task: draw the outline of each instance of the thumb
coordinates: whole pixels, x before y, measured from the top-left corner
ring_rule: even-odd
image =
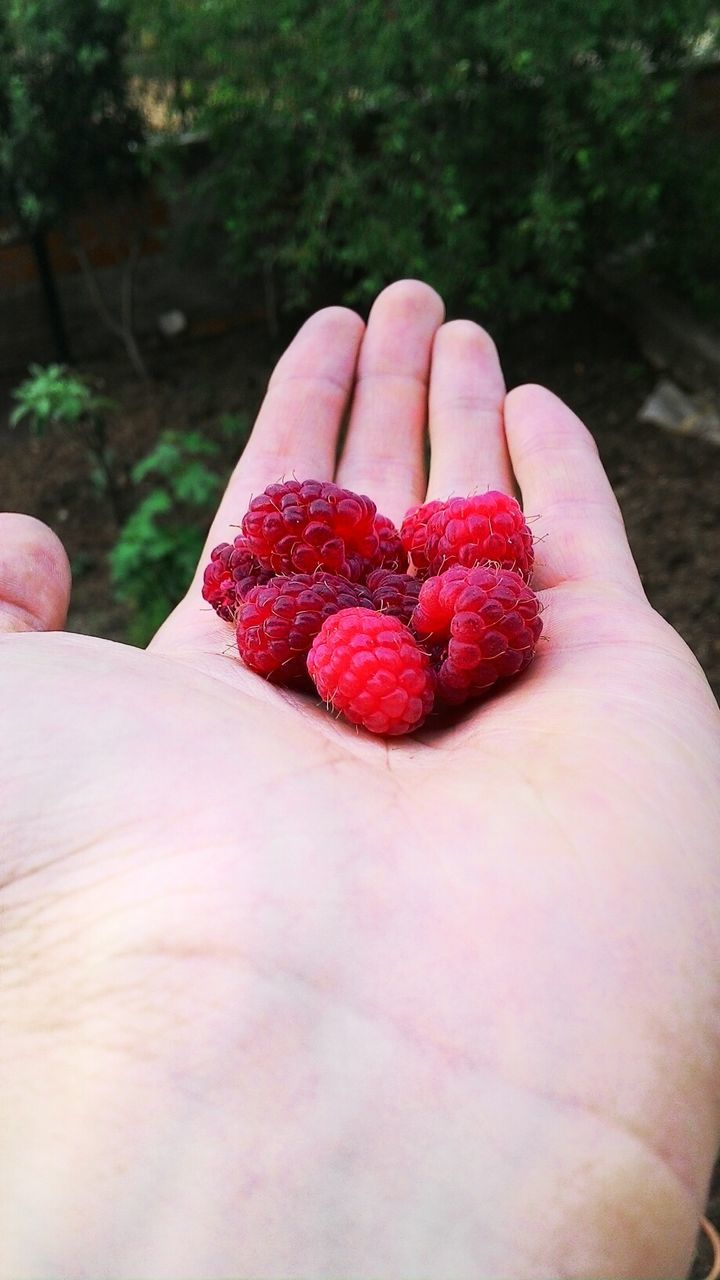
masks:
[[[45,524],[30,516],[11,513],[0,513],[0,633],[60,630],[66,618],[70,595],[71,575],[68,557],[60,540]]]

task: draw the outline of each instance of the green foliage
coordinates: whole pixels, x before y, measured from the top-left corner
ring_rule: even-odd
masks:
[[[30,364],[30,377],[11,393],[18,403],[10,415],[10,423],[12,427],[25,420],[33,434],[40,436],[51,430],[69,429],[77,435],[87,451],[90,462],[90,477],[97,490],[107,499],[117,523],[121,523],[125,514],[124,479],[113,450],[108,443],[106,414],[115,412],[119,407],[115,401],[99,393],[91,377],[77,372],[62,364],[53,364],[43,367],[37,364]]]
[[[45,367],[33,363],[29,367],[31,376],[12,392],[12,397],[19,402],[10,415],[10,424],[14,426],[25,418],[33,434],[41,436],[50,429],[62,426],[76,426],[84,420],[117,408],[116,402],[96,392],[89,377],[73,371],[63,364],[51,364]]]
[[[224,438],[237,447],[239,445],[244,446],[249,436],[252,424],[249,413],[246,411],[225,412],[220,416],[219,424],[221,433]]]
[[[687,148],[681,130],[681,88],[698,47],[708,54],[717,36],[709,0],[602,0],[581,6],[574,0],[491,0],[468,5],[465,0],[263,0],[163,0],[149,12],[135,0],[134,23],[153,74],[166,77],[185,122],[207,130],[215,161],[201,179],[203,205],[213,207],[229,238],[228,264],[241,280],[271,268],[281,284],[284,306],[312,304],[318,281],[326,277],[348,302],[364,304],[389,280],[407,274],[428,279],[454,306],[470,307],[493,324],[549,308],[563,310],[606,257],[641,239],[656,246],[649,263],[667,278],[673,276],[673,258],[664,248],[683,236],[683,217],[690,215],[702,244],[692,253],[700,276],[703,245],[716,253],[711,219],[699,217],[700,203],[687,179],[701,175],[705,197],[720,195],[720,148]]]
[[[129,101],[124,59],[127,25],[127,0],[4,0],[0,10],[0,214],[14,217],[28,236],[60,221],[67,214],[84,207],[90,193],[126,191],[139,177],[139,148],[143,135],[141,116]]]
[[[706,137],[696,136],[675,147],[674,182],[667,184],[659,199],[662,215],[651,257],[659,279],[669,284],[678,294],[691,300],[698,312],[717,326],[720,303],[720,238],[717,232],[717,211],[720,207],[720,145],[717,136]]]
[[[154,449],[133,469],[132,479],[138,485],[151,481],[153,486],[124,525],[110,558],[111,576],[118,598],[134,606],[129,638],[135,643],[146,644],[188,588],[199,558],[207,528],[207,515],[218,495],[222,484],[221,476],[207,463],[218,458],[218,447],[197,432],[165,431]]]

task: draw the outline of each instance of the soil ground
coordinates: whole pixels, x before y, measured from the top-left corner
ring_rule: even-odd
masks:
[[[695,438],[670,435],[636,420],[637,411],[657,378],[626,331],[588,308],[561,319],[524,326],[502,345],[508,386],[531,380],[549,386],[583,418],[594,435],[624,515],[633,551],[650,601],[683,634],[720,697],[720,448]],[[283,339],[271,340],[262,323],[207,338],[185,337],[146,352],[156,380],[150,388],[137,382],[122,355],[86,363],[83,369],[104,379],[106,393],[118,399],[123,409],[112,427],[116,454],[132,463],[149,452],[163,428],[201,430],[220,443],[228,471],[233,462],[219,426],[222,414],[239,413],[253,419]],[[61,438],[30,440],[25,430],[8,428],[11,389],[22,377],[0,384],[0,509],[28,512],[46,521],[62,537],[73,564],[75,586],[68,626],[71,630],[124,640],[130,616],[128,608],[113,601],[106,559],[117,533],[104,503],[90,482],[86,457],[78,441]],[[720,1228],[720,1167],[711,1187],[708,1215]],[[702,1236],[692,1278],[698,1280],[709,1271],[709,1248]]]

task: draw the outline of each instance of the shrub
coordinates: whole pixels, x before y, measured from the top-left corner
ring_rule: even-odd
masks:
[[[453,306],[469,306],[482,316],[509,320],[541,310],[566,308],[606,256],[642,239],[660,247],[652,261],[661,272],[673,274],[666,239],[683,234],[678,178],[704,172],[706,190],[720,188],[720,155],[706,153],[693,161],[680,139],[678,93],[699,38],[710,31],[713,6],[704,0],[575,3],[571,0],[490,0],[471,6],[460,0],[334,0],[263,0],[263,4],[220,0],[199,7],[184,0],[181,22],[161,7],[138,22],[159,74],[171,72],[183,118],[208,131],[214,162],[202,179],[202,189],[228,234],[229,264],[241,280],[263,268],[279,275],[285,307],[306,306],[314,300],[318,281],[329,276],[352,303],[366,303],[386,281],[402,275],[421,276],[437,286]]]
[[[111,579],[118,598],[134,608],[128,636],[133,643],[146,644],[188,588],[201,552],[206,531],[206,516],[221,487],[221,476],[207,464],[218,455],[217,447],[197,432],[182,433],[166,431],[151,452],[132,469],[132,481],[139,486],[152,478],[153,486],[127,520],[110,555]]]
[[[90,210],[94,196],[133,199],[139,191],[147,155],[141,147],[144,134],[141,113],[129,100],[129,83],[125,66],[128,0],[4,0],[0,8],[0,216],[13,220],[13,230],[32,244],[59,360],[72,360],[46,236],[51,227],[63,230],[80,264],[92,300],[104,324],[122,340],[138,376],[148,376],[133,330],[132,277],[139,246],[139,233],[134,227],[123,278],[120,317],[117,322],[104,302],[89,257],[73,223],[73,215]]]
[[[107,497],[117,523],[121,523],[125,515],[125,475],[108,440],[107,414],[116,412],[119,407],[115,401],[100,393],[99,387],[93,379],[60,364],[41,365],[31,364],[29,368],[30,376],[12,392],[13,398],[18,402],[10,416],[10,425],[14,427],[24,419],[33,434],[41,436],[50,431],[70,431],[78,437],[86,449],[91,466],[91,478],[96,487]]]
[[[168,430],[162,434],[153,450],[132,469],[132,481],[138,486],[151,485],[123,527],[110,556],[111,579],[118,599],[132,606],[133,615],[128,634],[130,642],[146,644],[187,590],[198,563],[212,513],[223,484],[223,477],[216,466],[222,464],[224,449],[197,431],[179,432]],[[249,423],[245,414],[224,414],[220,422],[220,432],[235,453],[248,436]]]
[[[5,0],[0,8],[0,215],[12,215],[28,237],[62,221],[67,214],[85,206],[89,193],[125,191],[139,180],[139,148],[143,135],[140,113],[130,104],[124,66],[127,14],[126,0]]]

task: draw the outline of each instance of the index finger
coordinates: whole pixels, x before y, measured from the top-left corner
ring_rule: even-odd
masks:
[[[333,475],[337,442],[344,411],[351,393],[364,325],[359,315],[344,307],[328,307],[312,315],[303,325],[273,370],[254,428],[221,501],[206,542],[204,559],[218,542],[232,539],[253,495],[262,492],[267,485],[288,478],[330,480]]]
[[[287,478],[330,480],[333,474],[338,437],[345,408],[352,389],[358,352],[365,327],[360,317],[346,308],[330,307],[314,314],[306,321],[278,363],[272,375],[253,431],[224,493],[186,596],[175,608],[151,642],[153,649],[182,645],[216,644],[227,630],[201,596],[203,574],[213,548],[221,542],[233,542],[252,497],[270,484]]]

